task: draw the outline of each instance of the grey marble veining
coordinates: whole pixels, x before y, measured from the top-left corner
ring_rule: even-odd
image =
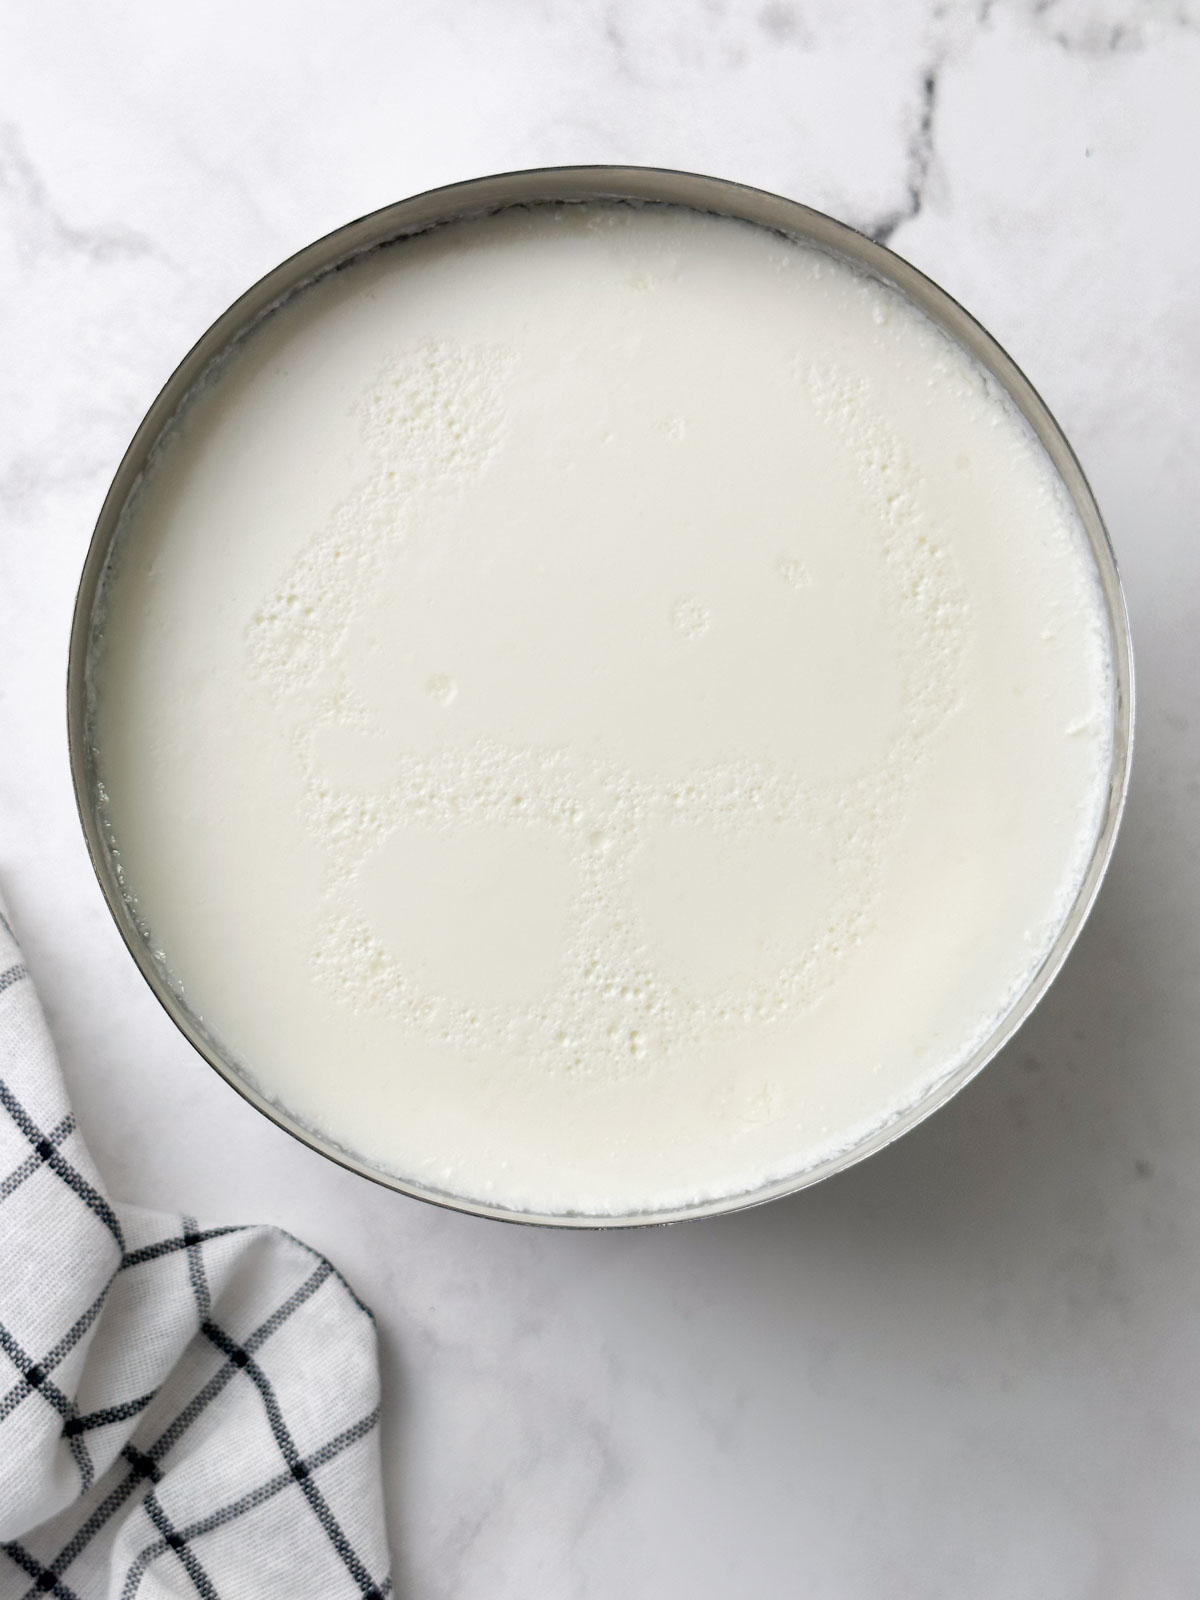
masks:
[[[132,1201],[287,1226],[333,1256],[379,1313],[388,1389],[387,1475],[401,1596],[408,1600],[717,1600],[746,1592],[834,1600],[1183,1600],[1200,1592],[1200,916],[1200,538],[1200,321],[1195,151],[1200,143],[1200,8],[1191,0],[736,0],[483,0],[158,6],[48,2],[0,14],[0,876],[49,1010],[80,1119],[114,1189]],[[976,312],[1026,369],[1072,436],[1106,513],[1127,583],[1139,668],[1139,736],[1129,811],[1112,870],[1088,929],[1054,989],[1014,1044],[947,1109],[878,1158],[815,1191],[740,1217],[629,1236],[564,1237],[468,1220],[403,1201],[332,1168],[256,1116],[185,1047],[142,986],[103,911],[74,816],[65,753],[63,678],[73,588],[106,482],[143,411],[179,355],[239,290],[293,249],[356,214],[432,184],[511,166],[609,160],[689,167],[771,187],[838,214],[908,256]]]

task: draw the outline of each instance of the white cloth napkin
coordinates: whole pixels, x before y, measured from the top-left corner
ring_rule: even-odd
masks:
[[[62,1600],[147,1600],[198,1595],[203,1600],[376,1600],[391,1593],[379,1471],[379,1386],[371,1314],[329,1263],[283,1231],[265,1226],[204,1228],[192,1219],[144,1211],[110,1202],[75,1124],[40,1007],[7,921],[0,918],[0,1597],[55,1595]]]

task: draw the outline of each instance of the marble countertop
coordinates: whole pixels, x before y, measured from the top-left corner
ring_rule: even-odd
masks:
[[[0,37],[0,878],[50,1016],[81,1122],[113,1190],[126,1199],[220,1220],[276,1221],[331,1255],[378,1313],[386,1368],[385,1474],[401,1600],[719,1600],[751,1593],[821,1600],[1178,1600],[1200,1593],[1200,893],[1200,451],[1197,151],[1200,146],[1200,7],[1192,0],[408,0],[82,4],[5,7]],[[558,1235],[444,1214],[370,1186],[304,1150],[235,1097],[177,1035],[137,976],[100,902],[74,813],[65,749],[62,678],[74,586],[105,486],[140,416],[180,354],[243,287],[310,238],[401,195],[487,170],[595,160],[710,170],[811,202],[886,240],[965,302],[1024,365],[1073,439],[1107,516],[1128,588],[1139,670],[1139,740],[1128,814],[1107,885],[1069,966],[1022,1034],[956,1102],[880,1156],[809,1193],[737,1217],[633,1235]]]

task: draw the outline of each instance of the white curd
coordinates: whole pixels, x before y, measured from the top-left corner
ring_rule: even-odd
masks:
[[[123,885],[188,1006],[255,1084],[304,1123],[374,1165],[431,1189],[518,1210],[620,1215],[749,1191],[848,1148],[928,1091],[981,1043],[1045,957],[1073,900],[1100,829],[1114,726],[1111,648],[1094,560],[1064,489],[1025,422],[975,362],[895,292],[828,255],[748,225],[663,207],[577,206],[514,211],[398,243],[302,291],[241,345],[185,408],[128,511],[106,587],[92,674],[95,745]]]

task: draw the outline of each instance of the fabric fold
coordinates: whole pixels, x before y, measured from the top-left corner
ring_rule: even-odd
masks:
[[[379,1466],[379,1379],[373,1318],[331,1264],[292,1236],[266,1225],[205,1227],[191,1217],[155,1213],[111,1201],[75,1123],[41,1009],[7,919],[0,917],[0,1595],[146,1600],[199,1594],[206,1600],[332,1600],[339,1596],[378,1600],[391,1593]]]

